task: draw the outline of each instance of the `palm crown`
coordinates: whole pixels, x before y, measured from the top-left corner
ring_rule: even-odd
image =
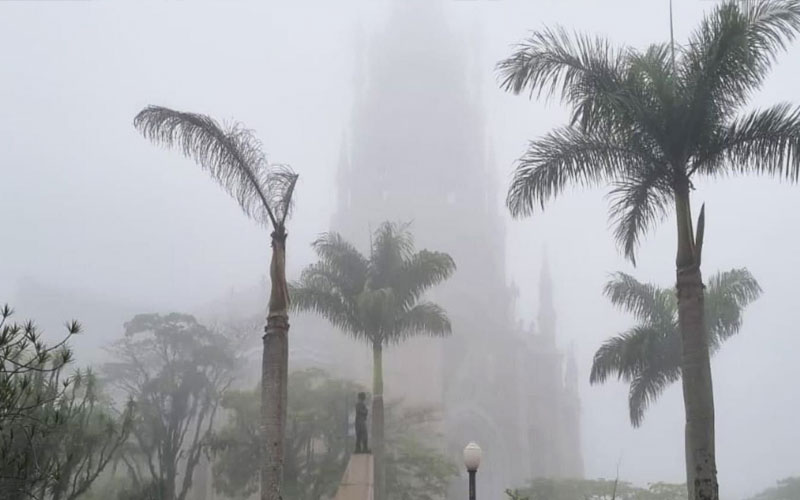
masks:
[[[603,383],[612,375],[630,384],[629,397],[630,421],[637,428],[641,423],[646,409],[663,391],[667,386],[681,378],[681,337],[678,329],[676,291],[640,282],[625,273],[617,273],[606,285],[604,292],[614,305],[631,314],[637,319],[638,324],[629,330],[606,341],[595,354],[590,377],[591,384]],[[742,312],[745,307],[760,296],[761,289],[758,283],[746,269],[735,269],[730,271],[715,274],[709,280],[705,301],[705,316],[709,347],[712,353],[717,351],[723,342],[738,332],[742,324]]]
[[[749,173],[764,173],[797,181],[800,174],[800,110],[785,103],[741,115],[737,114],[752,93],[760,87],[776,56],[800,29],[800,0],[729,2],[719,7],[703,21],[685,46],[652,45],[643,52],[629,47],[615,48],[605,39],[569,34],[563,29],[537,31],[497,66],[503,87],[511,92],[551,96],[559,94],[573,115],[568,126],[555,130],[530,144],[528,151],[520,158],[507,196],[507,205],[515,216],[531,215],[537,205],[542,207],[569,184],[592,185],[611,184],[611,216],[615,223],[615,236],[626,256],[635,262],[635,250],[644,232],[665,216],[673,199],[688,199],[694,177]],[[687,206],[678,216],[691,216]]]
[[[158,106],[147,106],[134,119],[134,126],[147,138],[156,143],[180,149],[184,155],[192,158],[205,170],[232,196],[237,200],[245,213],[261,224],[270,225],[275,229],[283,228],[292,206],[292,196],[298,176],[287,165],[273,165],[268,162],[259,141],[253,133],[239,124],[224,127],[211,118],[201,114],[182,112]]]
[[[298,281],[291,286],[292,306],[297,309],[316,312],[357,339],[380,345],[392,344],[421,333],[434,336],[443,336],[451,333],[451,325],[444,310],[438,305],[420,298],[426,290],[448,278],[455,271],[455,264],[449,254],[424,250],[415,252],[412,235],[408,230],[408,224],[386,223],[381,225],[374,235],[369,258],[365,257],[351,244],[336,233],[326,233],[312,244],[320,260],[306,268]]]

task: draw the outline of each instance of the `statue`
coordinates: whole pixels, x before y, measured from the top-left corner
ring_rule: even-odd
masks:
[[[368,410],[365,401],[367,395],[363,392],[358,393],[358,401],[356,405],[355,427],[356,439],[355,452],[356,454],[369,453],[367,431],[367,422]]]

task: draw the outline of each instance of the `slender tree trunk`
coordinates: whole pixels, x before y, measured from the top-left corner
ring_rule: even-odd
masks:
[[[374,463],[373,467],[374,479],[373,489],[374,495],[374,500],[385,500],[385,451],[383,385],[382,352],[382,345],[376,342],[373,346],[373,388],[372,411],[372,443]]]
[[[284,438],[287,406],[288,354],[288,291],[285,274],[285,252],[286,234],[284,226],[279,226],[272,234],[272,257],[270,271],[272,285],[265,333],[263,339],[262,376],[261,427],[264,453],[261,469],[261,500],[281,500],[281,494],[285,442]]]
[[[687,480],[687,486],[690,500],[719,500],[715,451],[714,406],[710,359],[704,315],[704,287],[700,268],[702,245],[702,235],[698,234],[697,242],[693,231],[688,191],[676,195],[676,209],[678,229],[678,249],[676,262],[678,313],[682,345],[682,356],[681,369],[686,421],[685,435]]]

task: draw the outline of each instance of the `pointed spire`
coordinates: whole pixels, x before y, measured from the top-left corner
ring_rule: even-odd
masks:
[[[555,331],[556,315],[553,298],[553,289],[546,248],[544,248],[539,285],[539,310],[538,315],[539,331],[551,343],[555,344]]]

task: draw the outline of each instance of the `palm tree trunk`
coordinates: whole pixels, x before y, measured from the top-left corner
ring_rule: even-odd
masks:
[[[682,356],[681,369],[686,421],[685,433],[687,484],[690,500],[719,500],[715,452],[714,407],[710,360],[704,316],[704,289],[700,267],[702,241],[696,242],[692,227],[691,210],[687,191],[675,197],[678,229],[678,249],[676,263],[678,314],[682,345]]]
[[[285,274],[285,252],[286,234],[284,226],[278,226],[272,234],[272,255],[270,274],[272,284],[266,328],[263,338],[261,424],[264,457],[261,466],[261,500],[281,500],[281,494],[284,456],[284,438],[287,407],[288,357],[288,291]]]
[[[374,465],[373,468],[374,478],[373,492],[374,490],[374,500],[385,500],[385,463],[384,459],[385,453],[383,385],[382,352],[382,343],[373,343],[373,388],[372,411],[372,433]]]

